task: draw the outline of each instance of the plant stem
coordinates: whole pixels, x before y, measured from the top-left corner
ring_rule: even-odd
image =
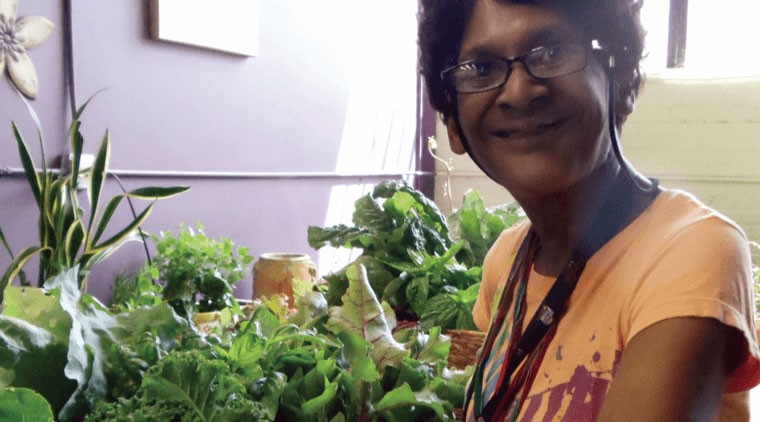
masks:
[[[446,169],[446,182],[444,186],[445,194],[448,198],[449,205],[450,207],[450,211],[454,211],[452,196],[451,191],[451,175],[453,167],[451,165],[451,159],[448,162],[439,157],[435,154],[435,150],[437,150],[437,142],[433,136],[430,136],[427,143],[428,151],[433,158],[437,161],[441,163]]]

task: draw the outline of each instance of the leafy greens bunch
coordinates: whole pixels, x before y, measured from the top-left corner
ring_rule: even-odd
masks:
[[[79,267],[74,267],[47,281],[42,289],[12,286],[7,287],[0,319],[0,391],[9,388],[28,388],[43,396],[59,421],[80,420],[96,402],[110,398],[134,394],[141,381],[143,373],[175,347],[178,337],[189,331],[187,321],[178,317],[166,303],[138,309],[133,312],[114,315],[94,298],[81,292],[77,285]]]
[[[160,302],[159,297],[170,304],[180,316],[188,317],[196,312],[209,312],[230,308],[239,314],[239,305],[233,294],[233,286],[247,274],[253,258],[248,252],[248,248],[234,243],[230,238],[221,236],[218,240],[206,235],[203,226],[197,222],[194,229],[182,224],[175,235],[168,231],[163,231],[157,236],[153,234],[152,238],[156,246],[156,254],[152,261],[145,266],[134,281],[133,296],[117,297],[117,301],[132,307]],[[154,284],[152,280],[158,280],[158,285]]]
[[[360,264],[366,267],[371,286],[376,294],[391,305],[399,318],[405,320],[420,320],[424,330],[437,325],[443,329],[476,329],[471,314],[478,290],[483,259],[488,248],[492,245],[499,233],[518,220],[516,209],[508,208],[493,210],[486,209],[479,195],[471,190],[465,197],[463,207],[446,220],[435,204],[403,181],[385,181],[375,186],[373,192],[356,200],[352,226],[340,225],[323,228],[313,226],[308,228],[308,241],[315,250],[326,246],[362,249],[362,254],[352,264]],[[345,268],[325,277],[329,286],[327,297],[329,305],[339,305],[348,280]]]
[[[284,323],[263,305],[229,338],[200,335],[166,304],[139,308],[115,315],[76,287],[76,268],[49,281],[43,290],[10,286],[0,320],[0,404],[6,409],[19,409],[55,415],[58,420],[114,421],[147,420],[217,421],[258,420],[370,421],[453,420],[453,409],[461,406],[469,372],[447,369],[448,340],[437,328],[426,333],[415,328],[393,332],[395,321],[388,305],[379,303],[361,266],[348,268],[349,282],[342,306],[325,309],[316,305],[307,318],[298,317]],[[303,295],[298,306],[305,308],[318,301]]]
[[[525,216],[517,206],[510,204],[487,208],[481,196],[475,190],[468,190],[463,197],[462,206],[447,217],[447,221],[452,238],[463,241],[464,243],[462,260],[472,266],[481,266],[489,249],[503,231],[520,221]]]

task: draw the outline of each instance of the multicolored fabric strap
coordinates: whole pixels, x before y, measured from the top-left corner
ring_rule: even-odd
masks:
[[[531,229],[520,246],[497,309],[482,349],[480,362],[477,366],[470,385],[472,393],[467,396],[472,398],[475,415],[482,416],[486,403],[492,402],[494,394],[502,389],[505,384],[509,385],[511,374],[506,374],[507,365],[517,348],[525,312],[525,290],[527,286],[527,282],[538,247],[537,235]],[[511,327],[504,327],[510,307],[513,311]],[[503,344],[509,344],[510,348],[506,355],[499,356],[491,356],[500,353]],[[484,388],[484,381],[488,383]],[[492,363],[486,368],[488,362]],[[499,371],[498,377],[495,371]]]

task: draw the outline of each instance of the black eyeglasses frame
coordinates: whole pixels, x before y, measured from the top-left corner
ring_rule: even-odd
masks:
[[[440,77],[453,92],[463,94],[483,92],[498,88],[504,85],[511,74],[514,63],[521,63],[526,72],[534,79],[541,81],[557,78],[582,70],[587,66],[589,49],[592,53],[603,52],[604,50],[595,39],[589,45],[582,43],[571,43],[540,46],[532,49],[526,53],[521,55],[503,58],[490,59],[493,61],[501,62],[506,64],[506,71],[500,83],[483,89],[463,91],[457,89],[451,77],[454,71],[470,64],[481,62],[484,59],[477,59],[461,62],[446,68],[440,72]],[[582,48],[579,50],[585,53],[583,57],[582,64],[578,67],[566,72],[548,77],[543,77],[535,75],[525,60],[529,57],[537,53],[558,46],[577,46]]]

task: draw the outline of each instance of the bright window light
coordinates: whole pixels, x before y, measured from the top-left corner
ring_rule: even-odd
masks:
[[[760,40],[760,26],[756,23],[760,15],[760,0],[726,0],[722,1],[700,0],[689,1],[685,65],[683,69],[671,70],[666,69],[668,30],[669,1],[645,1],[642,11],[642,19],[647,30],[647,46],[648,56],[644,61],[643,66],[648,75],[653,75],[668,72],[707,77],[729,77],[760,76],[760,54],[758,54],[757,40]]]
[[[340,49],[351,82],[344,127],[335,169],[336,173],[393,173],[402,174],[415,171],[419,159],[416,142],[417,126],[417,84],[416,1],[378,2],[371,6],[351,0],[346,0],[348,8],[353,4],[351,32],[345,34]],[[374,183],[340,185],[332,188],[324,226],[339,224],[353,225],[352,218],[355,200],[372,190]],[[358,252],[326,247],[318,251],[317,266],[321,275],[336,271],[358,256]]]

